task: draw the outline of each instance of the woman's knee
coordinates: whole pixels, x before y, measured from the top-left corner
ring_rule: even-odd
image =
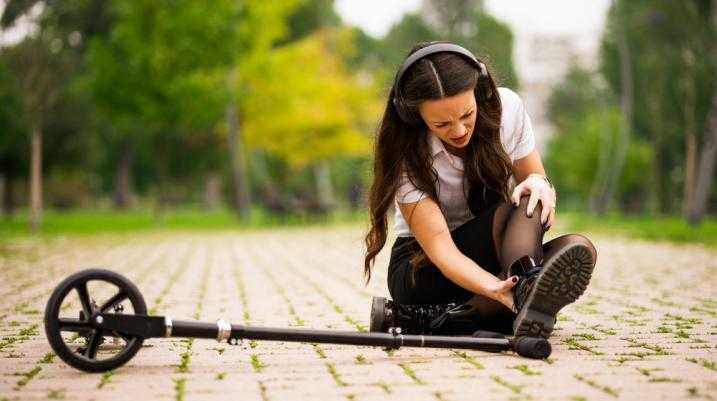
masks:
[[[524,195],[520,198],[518,206],[513,209],[513,212],[520,212],[520,216],[522,216],[526,218],[540,223],[540,218],[542,211],[542,203],[537,201],[530,217],[527,216],[528,206],[530,195]]]
[[[588,248],[592,255],[593,262],[596,262],[597,258],[597,252],[596,248],[592,242],[585,236],[581,234],[574,233],[570,234],[563,235],[565,236],[567,242],[574,243],[578,243],[582,244]]]

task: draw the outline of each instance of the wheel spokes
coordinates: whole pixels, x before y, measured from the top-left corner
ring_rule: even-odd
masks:
[[[95,359],[97,351],[99,347],[102,337],[102,331],[98,329],[99,330],[93,330],[85,350],[85,356],[90,359]]]
[[[91,317],[93,311],[87,287],[87,283],[86,281],[78,283],[75,287],[79,297],[85,317],[89,320]]]
[[[128,294],[124,290],[120,289],[120,291],[109,299],[104,303],[100,306],[99,310],[103,313],[117,304],[123,301],[128,298]]]
[[[78,332],[87,329],[91,327],[90,323],[87,321],[82,321],[78,319],[70,318],[58,318],[58,322],[60,331],[65,331]]]
[[[115,332],[117,331],[113,332],[113,333],[124,339],[127,346],[129,344],[131,340],[135,339],[135,337],[133,336],[131,336],[121,332]]]

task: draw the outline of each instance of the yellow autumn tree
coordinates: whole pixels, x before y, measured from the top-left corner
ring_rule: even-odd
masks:
[[[265,59],[256,61],[249,67],[255,71],[244,75],[247,79],[243,84],[242,116],[244,133],[248,143],[282,158],[295,168],[341,156],[367,156],[370,152],[371,134],[379,117],[380,108],[377,85],[369,74],[363,75],[350,72],[343,63],[344,57],[354,51],[352,34],[350,30],[338,28],[328,29],[320,30],[301,40],[276,49]]]

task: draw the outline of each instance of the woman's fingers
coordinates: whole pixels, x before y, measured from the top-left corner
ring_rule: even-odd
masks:
[[[513,287],[516,285],[519,279],[517,276],[508,277],[508,278],[497,283],[498,284],[497,293],[495,299],[502,303],[507,307],[512,310],[514,309],[514,300],[512,292]]]
[[[512,276],[501,282],[501,291],[504,292],[510,291],[517,283],[518,281],[518,276]]]
[[[541,210],[541,220],[540,218],[541,224],[545,224],[547,223],[551,213],[554,209],[553,208],[548,206],[546,208],[546,203],[541,200],[541,202],[543,206]]]
[[[519,204],[519,200],[522,195],[524,191],[523,191],[525,187],[521,184],[517,185],[515,188],[511,197],[512,203],[517,206]]]
[[[541,195],[535,191],[531,191],[529,200],[526,208],[527,214],[528,217],[532,217],[534,209],[537,204],[538,201],[541,200]]]

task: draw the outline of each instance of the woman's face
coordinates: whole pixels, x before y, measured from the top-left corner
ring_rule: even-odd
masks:
[[[446,149],[456,154],[462,154],[464,149],[469,142],[472,135],[476,120],[477,107],[473,89],[470,89],[450,97],[432,100],[425,100],[418,105],[418,110],[423,119],[430,131],[439,137],[444,143]]]

